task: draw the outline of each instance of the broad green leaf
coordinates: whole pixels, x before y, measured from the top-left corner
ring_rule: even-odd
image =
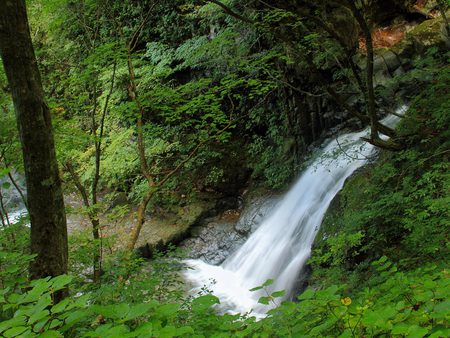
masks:
[[[28,330],[28,328],[24,326],[17,326],[19,327],[14,327],[8,330],[3,333],[4,337],[8,338],[12,337],[16,337],[19,336],[24,333]]]
[[[264,287],[272,285],[274,282],[274,280],[273,279],[269,279],[265,281],[262,285]]]
[[[266,305],[270,304],[268,303],[273,299],[270,297],[260,297],[258,301],[258,303]]]
[[[210,308],[214,305],[220,303],[219,299],[216,297],[212,295],[205,295],[197,298],[192,301],[192,307],[194,311],[203,311]]]
[[[285,296],[286,293],[285,290],[279,290],[281,291],[276,291],[271,294],[271,297],[276,298],[282,297]]]
[[[304,300],[313,299],[315,295],[315,291],[311,289],[308,289],[302,293],[298,298],[300,300]]]
[[[57,291],[62,289],[66,287],[73,279],[73,277],[68,275],[59,275],[61,276],[54,277],[51,281],[52,285],[52,289],[53,291]]]
[[[121,303],[123,304],[101,305],[95,305],[91,306],[91,310],[95,313],[103,316],[106,318],[116,319],[120,319],[125,318],[130,310],[130,306],[125,303]]]

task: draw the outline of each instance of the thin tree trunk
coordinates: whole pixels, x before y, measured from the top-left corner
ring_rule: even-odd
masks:
[[[93,254],[93,278],[94,282],[98,281],[101,275],[101,256],[100,249],[97,249],[97,244],[99,240],[100,236],[99,231],[99,221],[97,213],[95,209],[95,205],[91,205],[89,198],[87,189],[85,187],[82,183],[78,175],[73,166],[69,161],[64,164],[64,169],[70,174],[71,178],[77,189],[82,198],[84,206],[88,209],[87,215],[92,226],[92,233],[94,241],[95,246],[95,250]]]
[[[88,190],[83,184],[78,174],[70,161],[67,161],[64,165],[65,172],[68,172],[83,201],[84,206],[88,209],[88,216],[92,226],[92,233],[95,245],[95,250],[93,260],[93,278],[94,282],[99,282],[102,272],[102,239],[100,235],[100,223],[98,213],[96,206],[98,202],[98,184],[100,179],[101,161],[102,142],[104,134],[106,116],[108,112],[109,102],[113,92],[115,84],[116,71],[118,63],[114,62],[112,75],[110,83],[110,87],[103,107],[99,125],[97,126],[96,118],[95,118],[97,107],[97,86],[94,87],[94,106],[91,115],[91,120],[92,124],[91,128],[91,132],[94,138],[95,154],[95,169],[94,176],[91,187],[91,196],[89,196]],[[98,136],[97,134],[97,129],[100,129]]]
[[[93,208],[90,212],[90,218],[92,226],[92,230],[95,246],[95,250],[93,262],[94,274],[94,281],[99,282],[102,272],[102,246],[101,242],[102,240],[99,229],[100,225],[97,208],[98,198],[97,199],[98,191],[98,185],[100,178],[102,143],[104,132],[104,126],[106,117],[108,110],[109,101],[113,92],[114,88],[117,65],[115,61],[113,65],[113,70],[109,92],[108,92],[102,112],[99,128],[100,128],[99,135],[97,135],[97,126],[95,116],[96,110],[92,112],[92,125],[95,142],[95,171],[91,189],[91,207]],[[94,100],[97,100],[96,96]]]
[[[0,220],[3,228],[6,229],[7,225],[4,218],[3,213],[0,209]]]
[[[129,45],[128,48],[127,58],[129,77],[129,95],[132,101],[135,102],[139,112],[136,125],[137,129],[138,143],[138,152],[140,161],[141,171],[148,183],[148,190],[138,207],[136,224],[132,232],[128,246],[128,250],[133,250],[136,244],[145,220],[146,209],[155,191],[155,185],[153,176],[150,174],[148,166],[147,159],[145,152],[145,145],[143,133],[143,121],[145,110],[139,99],[137,92],[135,72],[132,60],[132,52]]]
[[[1,187],[0,188],[0,210],[1,212],[4,216],[6,223],[7,226],[10,226],[10,222],[8,213],[6,207],[5,209],[3,194]]]
[[[8,172],[8,176],[11,182],[15,188],[16,190],[19,194],[23,203],[24,203],[25,208],[28,209],[27,202],[26,198],[21,189],[10,172]]]
[[[146,195],[141,202],[138,207],[137,214],[137,219],[136,224],[132,231],[128,245],[128,246],[129,251],[134,249],[137,242],[144,223],[145,223],[145,217],[146,209],[150,201],[153,196],[155,191],[151,189],[149,189]]]
[[[3,228],[5,228],[5,229],[11,225],[6,207],[5,208],[4,202],[3,195],[1,187],[0,188],[0,216]],[[15,244],[16,242],[16,237],[14,233],[15,232],[11,232],[6,236]]]
[[[371,140],[379,140],[378,127],[378,119],[376,114],[376,110],[375,95],[373,78],[374,74],[374,53],[372,35],[371,29],[367,21],[364,17],[361,11],[357,7],[354,0],[347,0],[349,7],[363,32],[365,38],[366,44],[367,53],[366,66],[366,79],[367,101],[367,107],[368,115],[370,119],[371,133]]]
[[[27,189],[27,197],[31,226],[31,252],[37,256],[30,265],[30,278],[35,279],[50,276],[55,276],[67,273],[68,248],[66,219],[62,189],[59,175],[54,143],[50,111],[45,101],[41,79],[31,40],[25,5],[25,0],[0,0],[0,49],[1,55],[13,98],[23,154]],[[64,296],[64,291],[54,296],[57,302]]]
[[[5,157],[3,155],[3,162],[6,168],[9,169],[8,174],[7,174],[11,182],[16,190],[19,194],[24,205],[27,210],[28,210],[27,201],[25,196],[22,190],[19,185],[16,181],[11,173],[11,169]]]

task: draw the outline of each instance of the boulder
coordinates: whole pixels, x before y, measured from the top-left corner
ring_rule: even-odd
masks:
[[[182,242],[181,246],[187,249],[190,258],[201,259],[210,264],[216,265],[220,264],[236,250],[240,246],[245,242],[245,237],[234,231],[234,223],[232,222],[222,221],[219,219],[211,222],[204,226],[197,228],[194,236]]]
[[[443,49],[447,49],[450,42],[449,38],[446,34],[444,27],[444,23],[442,18],[438,18],[430,20],[425,21],[417,26],[408,33],[408,37],[413,41],[416,52],[423,53],[427,49],[431,47],[437,47]]]
[[[275,206],[279,199],[269,195],[261,197],[249,198],[247,203],[248,207],[243,210],[239,219],[231,220],[227,217],[227,213],[210,219],[195,227],[191,232],[191,237],[182,242],[180,246],[187,249],[189,258],[200,259],[210,264],[216,265],[220,264],[241,246],[244,244],[247,238],[252,232],[256,230],[263,220]]]
[[[388,70],[391,74],[395,72],[401,65],[401,62],[398,56],[392,51],[388,49],[382,49],[378,51],[380,57],[381,57],[385,64]]]
[[[193,201],[186,205],[178,209],[176,213],[167,213],[163,216],[155,214],[147,216],[147,220],[143,226],[136,246],[138,252],[146,258],[151,258],[154,250],[164,250],[170,244],[177,244],[188,237],[192,228],[206,218],[216,214],[215,207],[215,201],[213,198],[206,200],[201,199]],[[136,223],[135,217],[125,223],[124,231],[129,231]]]

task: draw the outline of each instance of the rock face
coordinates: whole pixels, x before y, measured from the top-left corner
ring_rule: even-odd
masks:
[[[252,199],[247,203],[248,207],[244,208],[241,212],[235,210],[234,217],[229,217],[232,212],[227,212],[220,216],[207,219],[191,232],[192,237],[182,242],[181,246],[187,249],[189,258],[200,259],[210,264],[216,265],[220,264],[245,242],[249,234],[256,230],[263,220],[271,211],[278,201],[278,197],[268,196]]]
[[[390,48],[379,48],[375,50],[374,67],[374,82],[376,86],[387,87],[394,77],[404,74],[414,68],[414,59],[425,54],[428,49],[434,47],[444,51],[448,49],[450,45],[450,38],[446,34],[443,19],[439,16],[438,18],[427,20],[408,30],[404,39]],[[409,79],[401,79],[398,90],[402,87],[414,86],[414,84],[406,82]],[[365,69],[364,58],[357,61],[361,69]]]
[[[221,263],[235,250],[244,243],[246,238],[234,229],[235,224],[232,222],[217,220],[213,220],[202,227],[198,227],[194,232],[192,238],[186,240],[182,243],[182,247],[188,248],[190,258],[199,258],[210,264],[217,265]]]
[[[247,237],[251,233],[255,231],[264,219],[272,209],[276,206],[279,201],[279,198],[271,196],[269,197],[259,197],[254,199],[242,213],[241,216],[234,226],[234,230],[238,233],[242,235]]]

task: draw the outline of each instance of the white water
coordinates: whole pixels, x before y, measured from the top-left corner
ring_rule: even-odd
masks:
[[[329,142],[324,146],[320,157],[313,161],[286,195],[274,211],[263,221],[259,227],[240,248],[219,266],[210,265],[200,260],[186,260],[191,269],[185,272],[185,278],[194,285],[193,293],[205,285],[221,300],[221,310],[244,313],[251,311],[258,316],[266,312],[270,307],[258,303],[259,297],[267,295],[265,291],[250,292],[249,289],[261,285],[268,279],[276,280],[268,289],[268,293],[278,290],[286,290],[286,299],[295,292],[296,282],[309,256],[315,236],[331,201],[343,186],[346,179],[357,169],[363,166],[375,151],[373,146],[360,139],[369,133],[365,131],[343,135]],[[389,116],[382,122],[387,125],[395,125],[399,119],[394,116]],[[403,107],[397,112],[401,113],[406,109]]]

